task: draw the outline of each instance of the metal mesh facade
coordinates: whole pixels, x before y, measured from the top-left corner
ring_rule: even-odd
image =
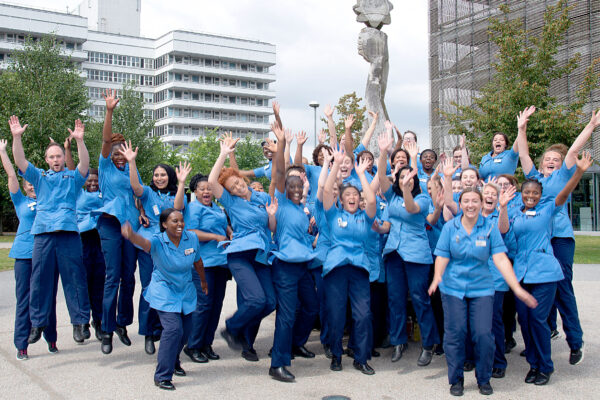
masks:
[[[507,4],[511,10],[510,18],[521,18],[525,29],[536,35],[541,31],[544,13],[548,5],[555,5],[558,0],[429,0],[429,34],[430,104],[430,128],[432,148],[439,152],[449,150],[457,144],[457,136],[447,135],[451,127],[440,114],[439,110],[452,111],[451,101],[463,105],[469,105],[478,94],[478,90],[489,82],[494,72],[491,66],[497,48],[488,40],[488,17],[500,15],[498,5]],[[578,88],[583,79],[587,68],[593,60],[600,57],[600,0],[572,0],[567,3],[572,7],[569,16],[572,22],[557,56],[559,65],[564,65],[567,59],[577,53],[581,53],[580,66],[565,78],[552,82],[551,93],[558,101],[567,103],[574,99]],[[592,109],[600,108],[600,90],[595,90],[584,110],[589,115]],[[600,135],[595,133],[592,140],[593,154],[597,160],[600,155]]]

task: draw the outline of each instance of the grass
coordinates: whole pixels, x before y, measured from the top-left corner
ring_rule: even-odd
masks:
[[[10,249],[0,249],[0,271],[11,270],[13,269],[14,265],[14,261],[13,259],[8,257],[8,256]]]
[[[0,235],[0,242],[13,242],[15,237],[14,235]]]

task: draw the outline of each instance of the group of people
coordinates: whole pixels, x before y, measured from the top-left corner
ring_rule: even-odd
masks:
[[[554,370],[549,342],[556,333],[556,310],[560,311],[573,365],[583,360],[583,340],[572,283],[574,237],[566,206],[569,196],[592,161],[589,154],[578,155],[600,121],[598,111],[570,148],[554,144],[544,154],[537,170],[529,154],[525,127],[536,107],[528,107],[517,117],[518,136],[511,147],[505,133],[494,134],[491,151],[482,158],[479,169],[471,165],[464,138],[448,159],[429,149],[419,152],[415,132],[400,133],[389,121],[378,135],[379,157],[366,149],[376,128],[377,114],[356,149],[352,133],[354,117],[349,115],[339,144],[331,107],[326,107],[330,143],[322,132],[309,165],[302,156],[306,134],[293,135],[282,123],[277,102],[273,104],[275,120],[270,127],[276,138],[262,143],[267,165],[252,171],[239,170],[235,157],[236,140],[228,133],[220,138],[220,153],[209,175],[192,175],[189,186],[195,200],[188,202],[185,185],[192,169],[188,163],[155,165],[150,185],[143,185],[136,166],[138,151],[121,133],[112,133],[112,114],[119,101],[113,90],[105,90],[106,112],[98,169],[90,169],[82,122],[77,121],[64,146],[51,141],[44,155],[50,169],[41,171],[26,160],[21,139],[26,129],[15,115],[9,120],[14,161],[22,178],[23,193],[6,150],[7,141],[0,141],[0,155],[20,225],[10,255],[15,261],[17,304],[14,337],[18,360],[28,359],[27,347],[44,336],[52,353],[57,353],[56,308],[57,281],[61,278],[76,343],[84,343],[93,327],[103,354],[113,351],[113,332],[125,346],[132,345],[126,328],[133,322],[136,264],[142,288],[138,306],[139,334],[145,337],[145,352],[155,354],[155,342],[160,341],[154,380],[159,388],[173,390],[172,376],[186,376],[180,361],[181,351],[198,364],[221,358],[212,349],[228,280],[236,281],[237,311],[227,319],[220,336],[247,361],[259,361],[254,344],[262,319],[277,310],[269,376],[286,383],[296,380],[288,368],[295,357],[316,357],[305,345],[316,324],[332,371],[342,371],[342,354],[354,358],[353,367],[368,376],[376,373],[367,361],[378,354],[377,347],[392,346],[391,363],[400,361],[408,346],[407,323],[413,317],[420,329],[423,344],[416,364],[427,367],[435,354],[446,354],[451,395],[463,395],[464,372],[474,369],[481,394],[492,394],[491,378],[504,378],[507,365],[505,353],[514,348],[515,312],[521,328],[529,370],[524,382],[545,385]],[[520,186],[514,176],[519,159],[526,179]],[[260,182],[248,178],[264,176],[271,182],[267,193]],[[70,147],[76,141],[79,163],[74,165]],[[297,139],[296,154],[291,158],[290,144]],[[349,335],[347,349],[341,345],[345,330]]]

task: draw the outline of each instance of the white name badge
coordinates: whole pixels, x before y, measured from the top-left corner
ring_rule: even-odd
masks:
[[[536,211],[534,210],[529,210],[525,212],[526,216],[536,216]]]
[[[98,198],[102,199],[102,193],[99,193],[98,196]]]
[[[494,163],[502,163],[502,159],[498,158],[496,158],[495,160],[494,158]]]
[[[184,251],[185,256],[187,256],[193,253],[194,253],[195,250],[193,248],[189,248]]]
[[[341,219],[343,218],[338,218],[338,226],[342,228],[346,228],[348,224],[348,222],[343,220]]]
[[[485,240],[476,240],[476,247],[486,247],[487,245],[487,241]]]
[[[404,207],[405,209],[405,205],[404,201],[401,205],[401,207]]]
[[[154,205],[153,207],[153,211],[155,215],[159,215],[160,213],[160,211],[157,205]]]
[[[421,177],[420,182],[426,183],[428,179],[426,178],[422,178]]]
[[[32,208],[36,206],[36,202],[31,202],[27,204],[27,207],[32,209]]]

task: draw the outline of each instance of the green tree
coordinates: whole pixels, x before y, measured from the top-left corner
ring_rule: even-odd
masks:
[[[355,118],[355,121],[352,127],[355,146],[360,143],[360,138],[358,134],[362,132],[363,124],[365,120],[366,106],[361,106],[362,98],[358,97],[355,92],[343,95],[339,98],[338,103],[335,107],[335,111],[338,119],[336,123],[336,132],[339,141],[345,130],[344,120],[349,115],[354,114]],[[321,117],[321,121],[327,125],[327,119]],[[325,130],[329,135],[329,129],[327,128]]]
[[[591,93],[598,85],[598,75],[594,71],[599,60],[595,60],[588,68],[587,72],[577,91],[576,99],[569,104],[560,104],[550,93],[550,86],[556,80],[564,78],[577,68],[580,61],[580,54],[575,54],[563,64],[559,64],[555,57],[567,31],[571,23],[568,16],[569,8],[566,0],[561,0],[554,6],[549,6],[544,15],[544,25],[538,37],[523,28],[523,21],[510,18],[510,9],[505,5],[499,6],[502,13],[498,18],[491,18],[488,32],[490,41],[498,47],[497,61],[492,64],[496,72],[490,82],[481,91],[479,97],[473,99],[473,105],[464,105],[452,104],[456,109],[455,113],[441,111],[452,126],[449,134],[465,134],[473,160],[477,161],[490,150],[491,140],[495,132],[504,132],[513,142],[517,135],[516,117],[521,109],[534,104],[538,110],[529,121],[527,132],[530,153],[533,159],[541,155],[548,145],[556,143],[572,143],[587,122],[582,110],[585,104],[589,102]]]

